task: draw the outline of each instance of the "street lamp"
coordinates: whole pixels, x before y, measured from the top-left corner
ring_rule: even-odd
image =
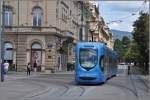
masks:
[[[0,69],[1,67],[1,82],[5,81],[4,80],[4,72],[3,74],[4,70],[3,64],[4,60],[4,4],[5,6],[4,2],[5,4],[4,0],[2,2],[2,28],[0,34],[1,32],[0,36],[1,34],[1,56],[0,61],[1,65]],[[1,19],[0,18],[0,20],[1,20]],[[1,24],[1,23],[0,22],[0,24]],[[0,27],[1,27],[1,26],[0,25]]]

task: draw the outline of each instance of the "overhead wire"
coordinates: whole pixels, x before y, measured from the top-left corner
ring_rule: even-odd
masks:
[[[146,1],[147,0],[144,0],[142,4],[141,3],[141,7],[140,5],[136,10],[131,13],[132,14],[121,18],[118,18],[118,20],[114,20],[110,21],[107,23],[105,24],[109,24],[114,23],[116,22],[119,23],[124,22],[122,21],[130,17],[137,15],[137,13],[141,12],[142,10],[143,12],[142,8],[143,6],[145,11]]]

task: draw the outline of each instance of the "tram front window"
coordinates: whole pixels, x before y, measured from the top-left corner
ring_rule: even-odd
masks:
[[[88,69],[94,68],[97,62],[98,57],[97,54],[98,50],[96,49],[82,49],[84,48],[80,49],[79,60],[80,64],[83,68]]]

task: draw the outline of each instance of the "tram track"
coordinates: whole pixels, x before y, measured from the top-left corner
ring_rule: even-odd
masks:
[[[53,89],[44,85],[46,85],[47,84],[43,85],[43,82],[41,85],[40,83],[33,80],[27,81],[30,79],[23,79],[22,82],[27,82],[27,83],[36,85],[40,87],[41,89],[42,87],[42,91],[40,90],[41,91],[34,90],[29,93],[31,95],[27,95],[23,98],[33,98],[44,94],[51,91]],[[35,92],[36,91],[36,93],[32,93]]]
[[[68,82],[70,83],[67,82],[61,83],[62,79],[63,80],[65,79],[63,78],[56,78],[51,80],[54,80],[49,82],[52,84],[55,84],[56,86],[56,82],[58,86],[59,86],[67,88],[63,91],[65,92],[63,92],[58,96],[62,96],[66,95],[66,94],[69,90],[73,90],[71,89],[73,88],[76,87],[79,91],[80,89],[80,94],[78,91],[78,96],[80,97],[81,96],[85,93],[86,89],[84,87],[80,86],[75,86],[74,81]],[[59,81],[57,80],[59,79]],[[69,96],[68,94],[67,96]],[[47,80],[46,79],[46,81],[47,81]],[[71,87],[72,87],[72,88],[71,88]]]
[[[136,76],[138,80],[142,83],[145,88],[144,90],[142,87],[142,90],[146,92],[147,93],[148,93],[150,88],[149,87],[148,82],[147,84],[145,80],[144,82],[144,78],[143,80],[140,76]]]
[[[80,87],[82,91],[80,95],[78,96],[81,96],[85,93],[86,89],[85,88],[80,86]]]
[[[105,98],[109,98],[106,100],[118,100],[116,99],[121,100],[118,98],[123,98],[123,100],[144,100],[141,98],[146,98],[148,97],[148,93],[146,93],[147,89],[144,93],[142,89],[140,89],[144,83],[141,83],[144,81],[146,85],[145,86],[143,85],[144,90],[147,86],[146,80],[140,80],[138,75],[137,77],[133,75],[116,77],[109,80],[103,85],[98,85],[94,86],[88,85],[76,85],[72,76],[62,76],[62,75],[55,77],[48,76],[48,75],[44,77],[44,74],[42,77],[40,76],[32,78],[32,77],[24,79],[19,79],[14,81],[17,82],[21,82],[19,85],[23,83],[26,85],[21,85],[20,87],[19,91],[22,87],[21,86],[29,86],[30,84],[30,87],[26,89],[27,90],[23,92],[23,94],[18,95],[14,98],[19,98],[19,100],[47,100],[44,98],[54,98],[54,100],[58,100],[62,98],[62,100],[75,100],[79,98],[79,99],[92,98],[100,98],[96,100]],[[32,87],[33,84],[34,87]],[[101,94],[96,94],[99,93]]]
[[[127,83],[131,83],[132,86],[126,85],[120,83],[119,85],[119,83],[109,82],[106,83],[107,85],[114,86],[118,88],[119,88],[125,92],[128,91],[132,93],[136,98],[137,100],[139,98],[138,95],[137,91],[132,79],[129,78],[129,82]],[[130,87],[134,86],[133,87],[133,88]]]
[[[133,87],[133,88],[135,92],[136,97],[139,98],[138,92],[137,91],[136,86],[133,80],[132,75],[130,75],[129,78]]]
[[[60,97],[65,96],[70,96],[70,94],[77,93],[73,95],[77,97],[79,97],[83,95],[86,89],[84,87],[71,85],[72,86],[68,86],[71,84],[63,83],[59,82],[61,81],[55,80],[56,81],[52,80],[37,79],[31,79],[30,82],[32,84],[36,84],[43,87],[43,83],[46,83],[47,84],[46,89],[45,89],[42,91],[41,91],[29,96],[26,97],[30,98],[34,98],[42,95],[47,94],[51,96],[56,96]],[[53,86],[51,85],[55,85],[55,86],[60,88],[60,90],[57,90],[53,91],[53,89],[49,87]],[[48,85],[49,84],[52,86],[48,87]],[[74,92],[74,91],[78,91],[79,92]],[[77,89],[72,89],[75,88]],[[55,94],[57,95],[54,95]]]

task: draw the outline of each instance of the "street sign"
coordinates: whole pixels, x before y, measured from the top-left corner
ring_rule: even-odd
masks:
[[[48,48],[52,48],[53,46],[53,44],[52,43],[48,43],[47,46]]]

